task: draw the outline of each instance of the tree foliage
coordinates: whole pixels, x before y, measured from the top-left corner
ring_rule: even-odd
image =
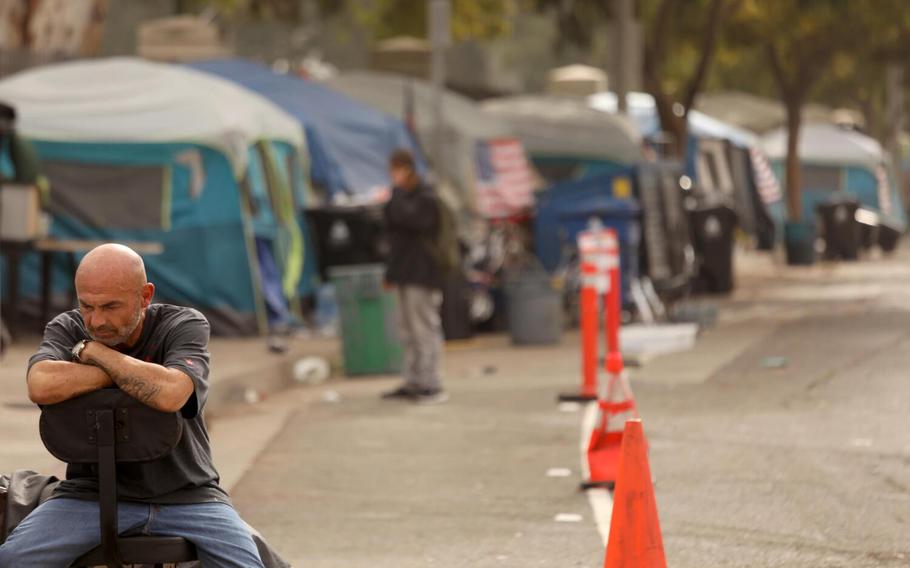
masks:
[[[600,26],[609,19],[611,0],[533,0],[532,6],[539,12],[546,13],[553,17],[558,31],[555,48],[561,52],[571,45],[586,51],[593,46],[595,33]]]
[[[370,30],[376,39],[383,39],[403,35],[418,37],[427,37],[427,2],[423,0],[347,0],[347,4],[358,20]],[[456,40],[467,39],[490,39],[506,34],[510,28],[510,17],[517,4],[511,0],[473,0],[468,2],[455,0],[450,3],[452,12],[451,19],[452,35]]]
[[[353,21],[367,29],[372,37],[379,40],[404,35],[423,38],[427,36],[427,0],[309,0],[311,10],[306,14],[301,0],[192,0],[194,7],[213,6],[230,15],[245,15],[258,19],[269,19],[292,23],[300,23],[309,15],[322,18],[343,14],[349,14]],[[452,36],[456,39],[486,39],[495,38],[508,33],[512,16],[518,8],[519,0],[452,0]]]
[[[910,17],[902,0],[880,0],[873,9],[864,3],[847,0],[739,0],[725,31],[723,39],[730,61],[721,60],[717,73],[728,72],[730,63],[743,63],[736,79],[743,82],[742,88],[755,92],[758,85],[765,90],[770,79],[787,110],[788,150],[786,177],[789,217],[797,221],[802,215],[802,200],[800,188],[798,146],[802,109],[809,100],[820,100],[831,104],[859,107],[877,124],[884,104],[885,65],[889,60],[906,58],[910,27]]]

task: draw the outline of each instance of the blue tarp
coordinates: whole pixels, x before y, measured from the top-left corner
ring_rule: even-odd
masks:
[[[403,122],[392,116],[356,102],[344,95],[318,84],[290,75],[276,73],[264,65],[239,59],[224,59],[192,63],[191,67],[232,81],[260,94],[298,119],[304,128],[311,158],[311,177],[315,185],[325,188],[331,197],[339,194],[362,195],[389,184],[387,173],[388,156],[397,148],[409,148],[419,156],[412,137]]]

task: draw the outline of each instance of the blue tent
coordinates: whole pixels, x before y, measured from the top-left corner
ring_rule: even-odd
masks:
[[[688,112],[688,129],[689,139],[686,146],[685,167],[687,175],[694,179],[700,192],[707,195],[707,201],[728,200],[740,216],[741,225],[751,233],[756,222],[753,217],[762,217],[781,227],[785,214],[781,193],[773,188],[777,186],[776,173],[765,169],[767,160],[762,151],[760,139],[752,132],[724,122],[696,110]],[[643,137],[650,138],[660,133],[662,129],[654,98],[649,94],[637,92],[627,94],[628,115],[637,125]],[[588,104],[593,108],[606,112],[618,113],[618,98],[614,92],[602,92],[588,97]],[[761,199],[754,200],[748,185],[756,186]],[[751,173],[752,180],[745,180],[746,173]],[[729,149],[739,150],[738,155]]]
[[[315,185],[323,187],[331,198],[341,194],[356,196],[368,194],[389,184],[387,158],[397,148],[409,148],[419,156],[413,140],[403,122],[394,117],[357,102],[338,92],[321,85],[290,75],[276,73],[264,65],[240,59],[224,59],[192,63],[191,67],[235,82],[260,94],[296,118],[304,126],[311,163],[311,179]]]
[[[834,125],[811,123],[803,126],[800,131],[799,152],[803,206],[803,221],[815,223],[817,205],[846,195],[855,199],[862,205],[880,215],[882,222],[900,232],[906,231],[908,222],[901,194],[889,172],[889,157],[877,141],[860,133]],[[787,151],[787,129],[781,128],[766,135],[763,141],[764,147],[779,177],[783,180]]]
[[[161,243],[163,254],[144,256],[149,279],[156,285],[156,300],[196,307],[208,316],[215,333],[240,335],[267,331],[269,324],[288,320],[299,284],[303,254],[301,234],[294,215],[294,177],[299,174],[304,139],[294,119],[260,97],[223,80],[187,69],[126,58],[61,64],[21,73],[0,82],[0,98],[13,104],[19,112],[19,131],[36,143],[44,175],[50,180],[51,236],[61,238],[109,241],[140,241]],[[20,285],[26,298],[38,296],[37,259],[26,259]],[[61,265],[53,281],[59,294],[71,287],[70,276]]]

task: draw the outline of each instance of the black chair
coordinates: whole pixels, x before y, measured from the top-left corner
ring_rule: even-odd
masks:
[[[42,441],[50,453],[62,461],[71,464],[98,464],[101,545],[83,555],[72,564],[71,568],[102,566],[120,568],[125,564],[150,564],[159,567],[166,563],[197,561],[195,546],[184,538],[148,536],[118,537],[116,463],[151,461],[164,456],[176,446],[183,432],[183,421],[177,413],[163,413],[146,406],[118,389],[101,390],[43,408],[39,428]]]

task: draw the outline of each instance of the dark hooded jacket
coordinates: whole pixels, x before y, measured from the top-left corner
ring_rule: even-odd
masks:
[[[384,214],[389,246],[389,252],[386,265],[386,280],[389,284],[420,286],[432,289],[442,289],[443,277],[437,261],[431,251],[433,240],[437,238],[440,223],[437,199],[432,189],[421,182],[417,187],[410,191],[395,187],[391,198],[384,208]]]

